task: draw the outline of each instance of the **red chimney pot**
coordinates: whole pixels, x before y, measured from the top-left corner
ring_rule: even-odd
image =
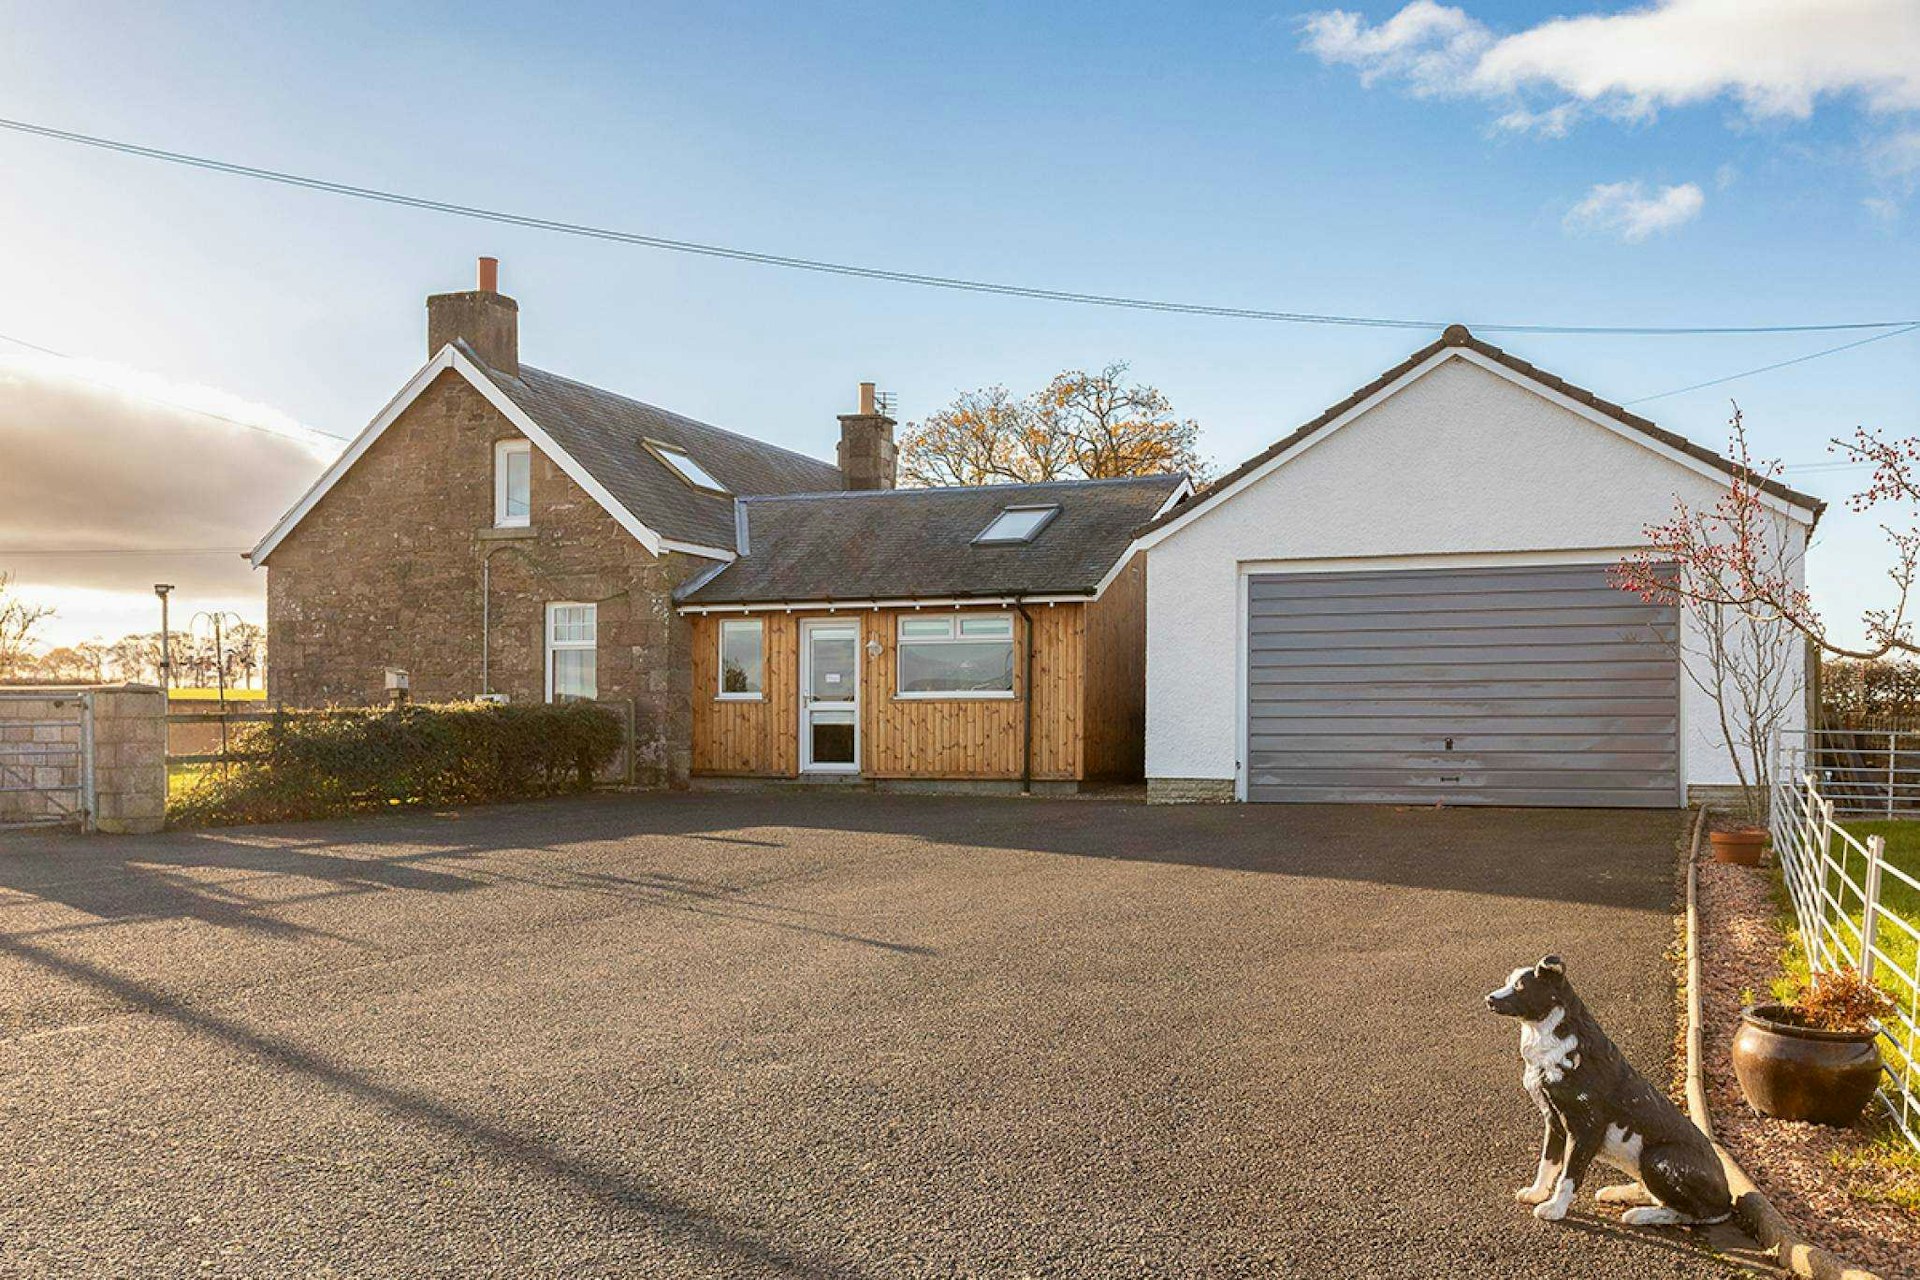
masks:
[[[498,291],[498,260],[493,257],[482,256],[478,260],[478,289],[483,292],[493,293]]]

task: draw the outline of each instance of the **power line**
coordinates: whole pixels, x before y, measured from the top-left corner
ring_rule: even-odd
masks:
[[[154,403],[280,438],[298,441],[300,437],[262,424],[243,421],[208,410],[139,391],[81,374],[75,374],[78,379],[94,385],[136,396]],[[72,361],[80,358],[0,332],[1,340],[53,357]],[[301,431],[345,443],[351,438],[301,425]]]
[[[198,547],[150,548],[116,548],[0,548],[0,556],[17,557],[60,556],[114,556],[121,555],[144,556],[171,555],[246,555],[250,549],[242,547],[218,548]]]
[[[1622,402],[1626,405],[1640,404],[1722,384],[1818,359],[1823,357],[1920,330],[1920,322],[1911,324],[1850,342],[1756,368],[1679,388]]]
[[[1398,329],[1440,330],[1444,321],[1273,310],[1169,301],[1020,285],[833,262],[576,223],[371,188],[167,150],[0,117],[0,128],[29,135],[282,185],[523,228],[776,267],[931,288],[1114,308],[1272,322]],[[1911,319],[1830,324],[1723,326],[1564,326],[1533,324],[1485,323],[1469,326],[1485,333],[1641,336],[1784,333],[1887,329],[1920,323]]]

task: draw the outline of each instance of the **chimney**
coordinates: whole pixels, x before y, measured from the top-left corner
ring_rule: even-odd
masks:
[[[478,287],[475,291],[428,296],[428,358],[436,355],[446,344],[463,339],[484,365],[513,378],[519,375],[517,344],[517,302],[498,292],[498,263],[496,258],[482,257],[478,260]]]
[[[837,416],[842,430],[836,458],[847,490],[889,490],[896,487],[896,446],[894,438],[895,421],[887,412],[891,408],[876,391],[874,382],[862,382],[859,387],[859,413]]]

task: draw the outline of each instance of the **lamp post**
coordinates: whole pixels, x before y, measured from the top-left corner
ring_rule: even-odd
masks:
[[[164,697],[170,697],[171,681],[170,639],[168,613],[168,595],[174,588],[173,584],[155,584],[153,590],[160,600],[161,614],[161,623],[160,638],[161,642],[160,681]]]

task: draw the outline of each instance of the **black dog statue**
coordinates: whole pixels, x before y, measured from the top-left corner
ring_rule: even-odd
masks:
[[[1491,1011],[1521,1020],[1520,1048],[1524,1085],[1545,1118],[1545,1135],[1535,1181],[1515,1194],[1541,1220],[1562,1220],[1589,1166],[1597,1158],[1630,1175],[1635,1182],[1601,1189],[1596,1198],[1604,1202],[1637,1204],[1622,1215],[1622,1222],[1637,1226],[1704,1225],[1727,1220],[1733,1209],[1723,1169],[1707,1138],[1669,1100],[1626,1061],[1573,990],[1560,957],[1548,955],[1533,966],[1515,969],[1504,986],[1485,997]]]

